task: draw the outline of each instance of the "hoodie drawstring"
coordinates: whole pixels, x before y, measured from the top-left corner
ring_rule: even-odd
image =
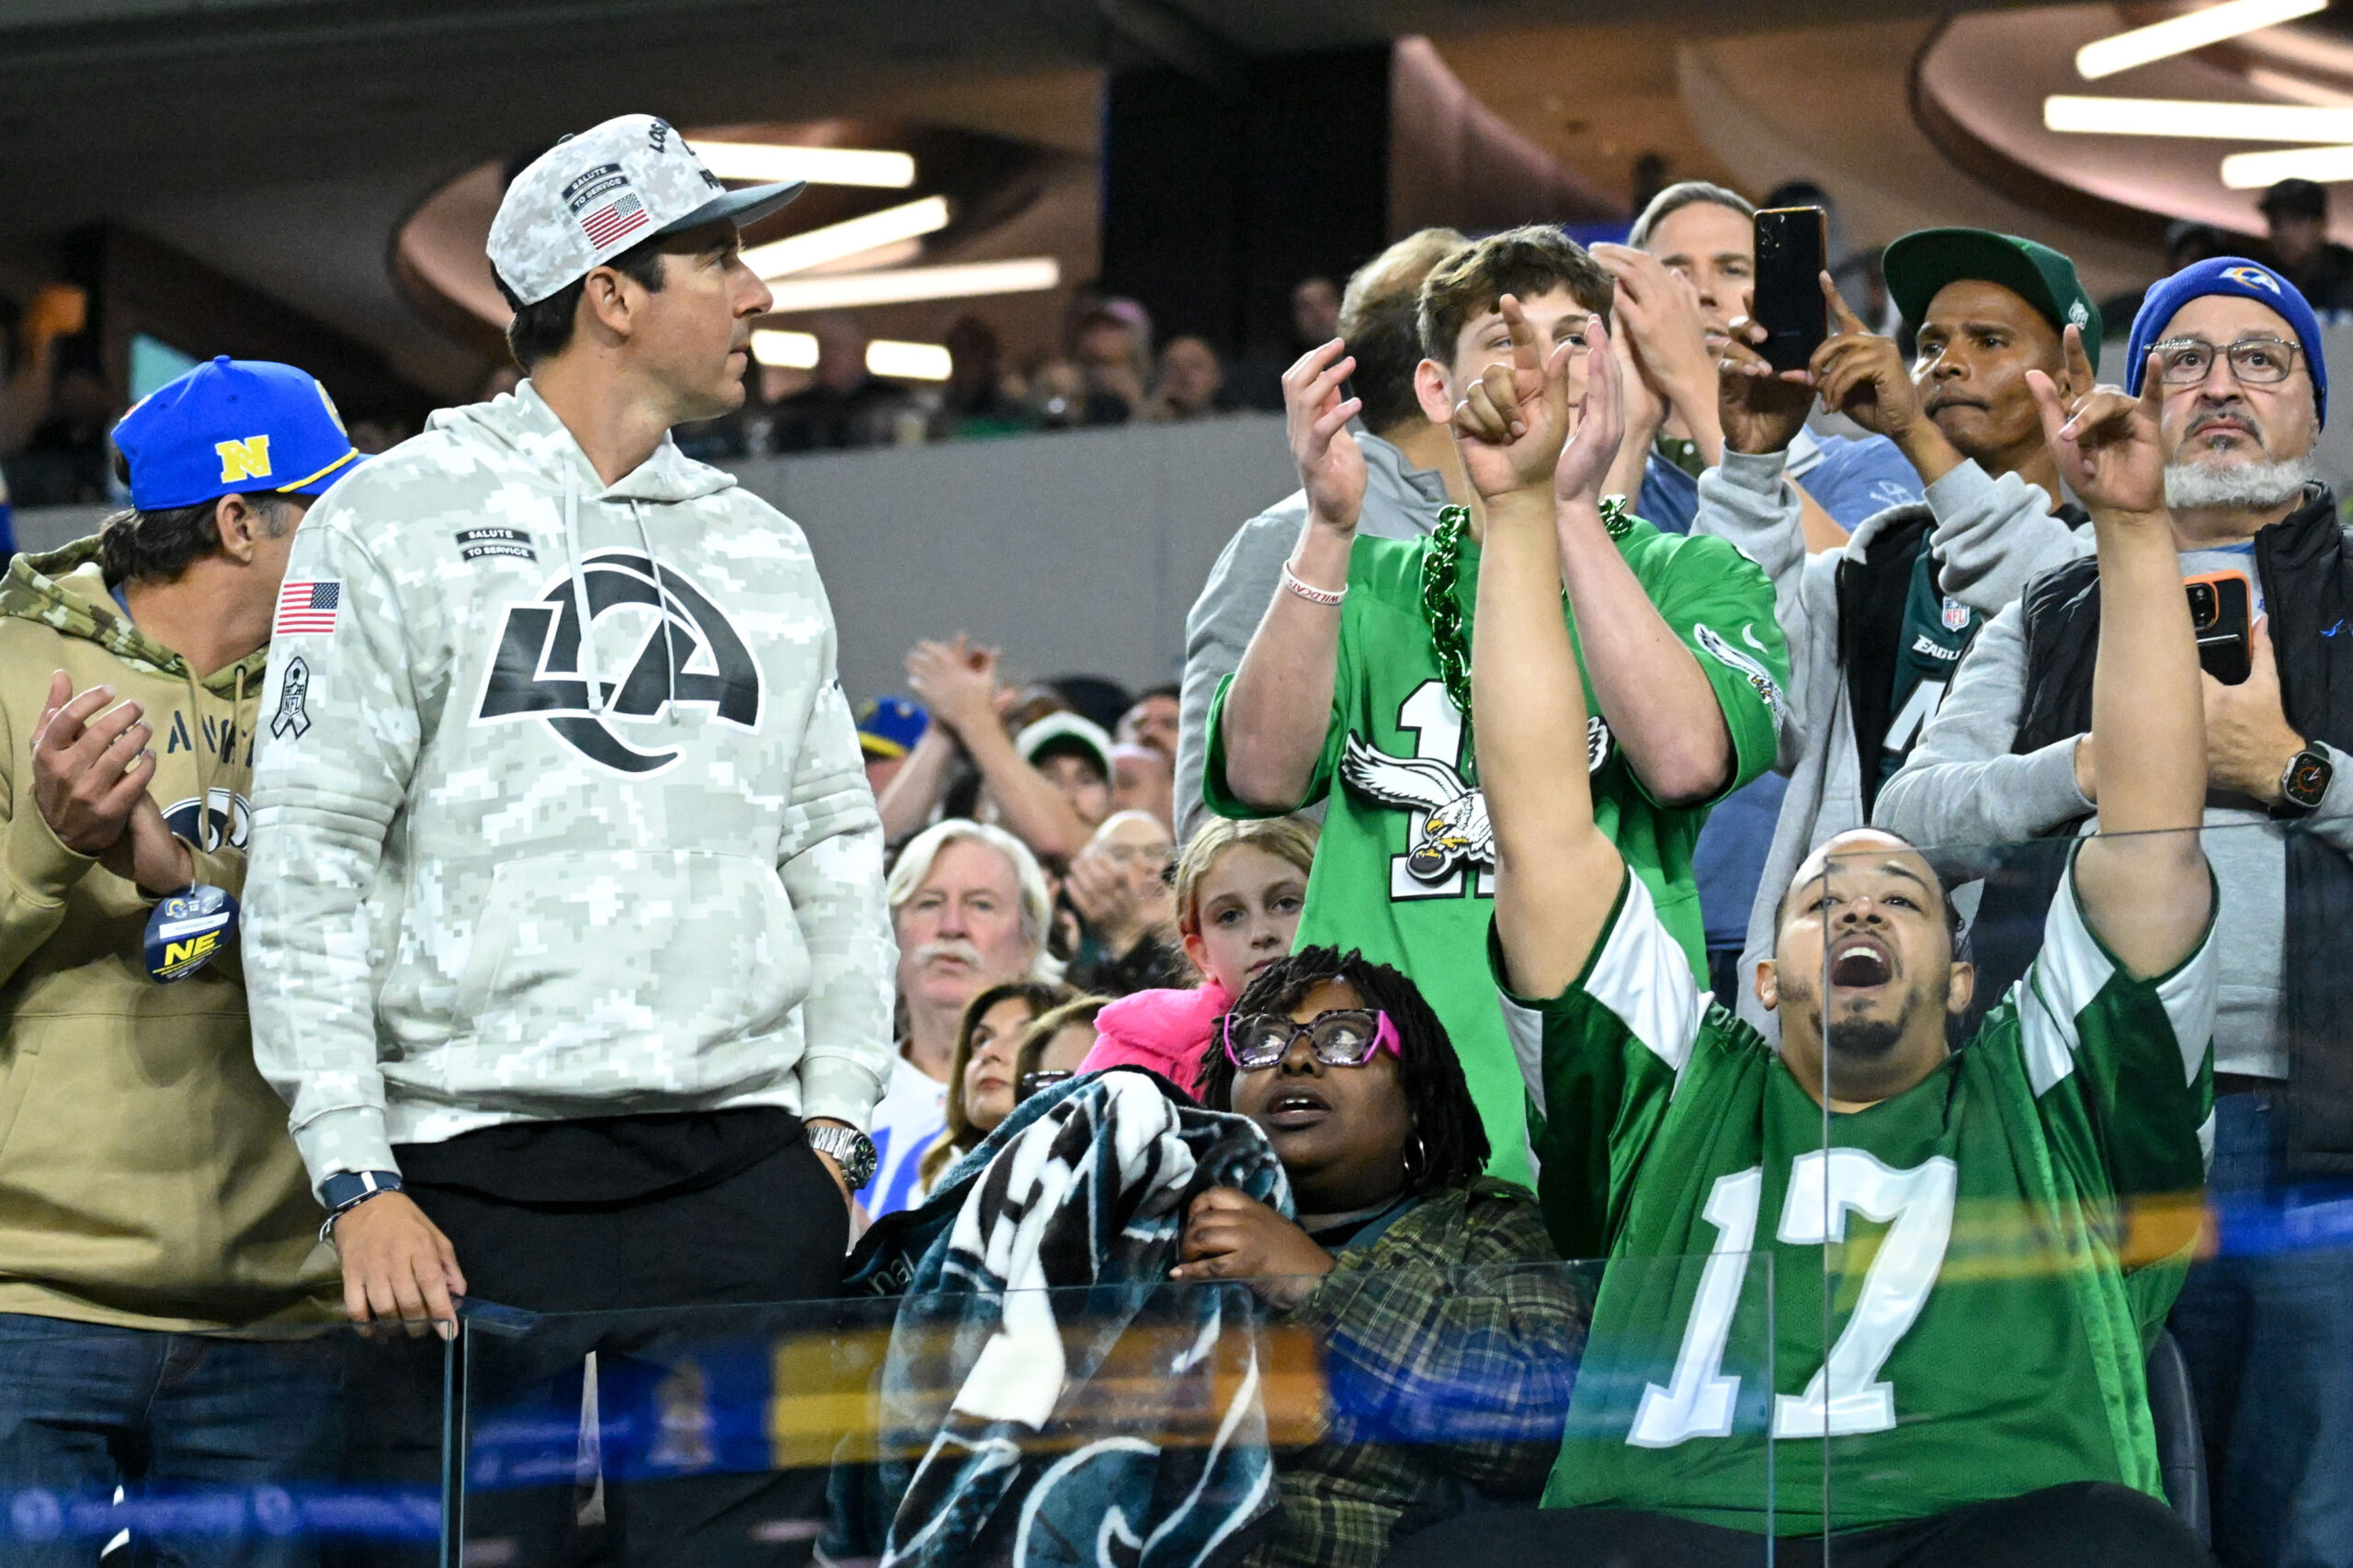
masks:
[[[586,707],[592,715],[600,715],[603,708],[601,675],[593,641],[588,593],[582,562],[582,549],[579,534],[576,477],[566,465],[563,484],[564,525],[566,558],[578,628],[577,665],[586,681]]]
[[[667,688],[666,722],[675,726],[680,722],[677,697],[677,664],[659,562],[653,549],[641,502],[631,500],[631,513],[640,536],[641,545],[656,588],[657,633],[661,639]]]

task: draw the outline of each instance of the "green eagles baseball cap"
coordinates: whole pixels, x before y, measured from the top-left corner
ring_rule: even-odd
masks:
[[[1915,231],[1888,244],[1881,262],[1887,286],[1908,327],[1916,331],[1937,292],[1955,281],[1981,280],[2005,287],[2027,301],[2060,331],[2070,324],[2078,326],[2087,358],[2097,366],[2103,343],[2100,312],[2084,290],[2071,259],[2052,248],[2019,236],[1972,228],[1940,228]]]

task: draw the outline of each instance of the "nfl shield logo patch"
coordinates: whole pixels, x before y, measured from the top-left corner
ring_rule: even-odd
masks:
[[[1942,624],[1949,631],[1960,631],[1967,627],[1972,611],[1966,605],[1955,598],[1948,597],[1943,599],[1941,612]]]

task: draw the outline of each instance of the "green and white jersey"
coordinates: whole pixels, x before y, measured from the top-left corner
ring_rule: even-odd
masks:
[[[1352,948],[1412,975],[1449,1032],[1494,1149],[1490,1174],[1528,1184],[1527,1100],[1483,957],[1494,894],[1494,846],[1483,793],[1464,774],[1469,760],[1461,716],[1443,686],[1421,599],[1424,565],[1433,541],[1359,538],[1353,546],[1330,720],[1306,802],[1330,801],[1296,942]],[[1692,652],[1713,687],[1732,738],[1737,764],[1727,791],[1772,766],[1788,661],[1768,578],[1722,540],[1669,535],[1635,519],[1618,547],[1661,617]],[[1648,888],[1688,960],[1686,976],[1704,971],[1703,930],[1691,858],[1707,807],[1666,808],[1652,800],[1598,714],[1588,683],[1588,755],[1597,819]],[[1203,796],[1211,809],[1229,818],[1258,814],[1227,790],[1222,723],[1227,687],[1222,686],[1210,711]],[[1457,587],[1467,630],[1475,602],[1480,551],[1464,540]]]
[[[1548,1224],[1563,1256],[1609,1258],[1547,1506],[1633,1507],[1760,1533],[1792,1535],[1870,1527],[2078,1480],[2120,1483],[2161,1495],[2143,1358],[2185,1273],[2194,1226],[2152,1222],[2168,1196],[2194,1203],[2210,1143],[2215,970],[2211,941],[2160,980],[2133,979],[2089,930],[2070,871],[2049,914],[2042,953],[1970,1041],[1909,1091],[1828,1121],[1756,1030],[1700,995],[1642,879],[1628,878],[1607,934],[1577,983],[1550,1001],[1505,1003],[1547,1131],[1538,1148]]]

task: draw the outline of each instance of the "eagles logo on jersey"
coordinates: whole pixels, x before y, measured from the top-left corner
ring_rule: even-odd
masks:
[[[1383,805],[1423,813],[1405,858],[1408,871],[1424,884],[1440,882],[1461,866],[1493,868],[1494,836],[1483,790],[1466,784],[1456,768],[1428,758],[1399,758],[1367,745],[1352,733],[1347,738],[1340,769],[1343,781],[1361,794]],[[1598,715],[1590,715],[1587,729],[1589,771],[1598,769],[1609,750],[1609,731]]]
[[[1760,660],[1742,652],[1705,623],[1694,622],[1694,634],[1701,648],[1720,663],[1740,674],[1766,704],[1778,725],[1788,722],[1786,699],[1779,683]]]

